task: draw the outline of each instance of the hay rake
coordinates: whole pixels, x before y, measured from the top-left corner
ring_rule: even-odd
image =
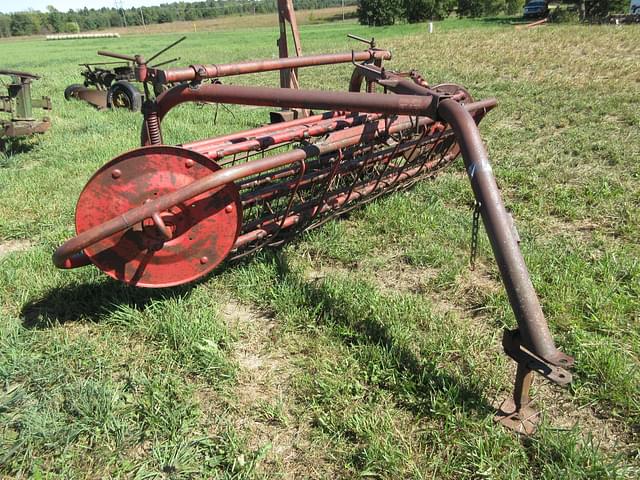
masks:
[[[136,75],[138,80],[156,85],[178,84],[143,106],[142,147],[120,155],[99,169],[81,193],[76,210],[76,236],[57,249],[53,261],[61,269],[93,264],[115,279],[134,286],[155,288],[179,285],[204,277],[225,260],[239,258],[319,225],[381,195],[406,188],[423,179],[434,176],[462,153],[469,180],[519,327],[504,334],[504,351],[518,363],[514,396],[503,404],[498,419],[507,426],[527,435],[533,432],[539,414],[532,408],[528,394],[534,371],[562,386],[570,382],[573,359],[556,348],[525,266],[511,218],[505,209],[477,125],[496,104],[494,98],[475,102],[464,87],[453,84],[431,86],[416,72],[396,73],[382,67],[392,54],[371,45],[366,51],[217,65],[200,65],[167,69],[148,68],[143,58],[137,56]],[[229,135],[172,146],[163,144],[161,123],[172,108],[187,102],[226,103],[322,112]],[[355,66],[347,92],[223,85],[219,79],[228,76],[350,62]]]

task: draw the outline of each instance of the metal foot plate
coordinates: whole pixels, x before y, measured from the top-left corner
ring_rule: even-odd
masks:
[[[519,434],[528,436],[534,433],[540,420],[540,413],[530,406],[524,406],[517,410],[513,399],[509,398],[502,403],[494,419],[497,422]]]

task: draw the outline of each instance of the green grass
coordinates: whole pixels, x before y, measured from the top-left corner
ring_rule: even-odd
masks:
[[[93,172],[111,158],[138,144],[141,116],[124,112],[97,112],[81,102],[64,102],[61,91],[79,79],[77,62],[92,60],[97,49],[147,54],[174,40],[176,33],[69,42],[22,41],[0,42],[3,67],[34,71],[44,76],[33,89],[54,99],[53,127],[46,135],[12,143],[0,160],[0,245],[23,245],[0,259],[0,476],[23,478],[510,478],[637,478],[640,473],[640,111],[638,28],[551,26],[518,32],[502,21],[447,20],[430,36],[424,24],[368,29],[349,22],[302,27],[304,52],[346,51],[354,45],[344,37],[349,32],[376,39],[395,53],[389,68],[419,70],[430,83],[453,82],[465,84],[476,98],[497,97],[500,105],[480,124],[501,190],[517,221],[524,255],[558,346],[577,359],[573,385],[563,391],[536,379],[534,396],[546,415],[537,435],[522,440],[491,421],[496,405],[510,393],[514,369],[499,347],[502,329],[516,325],[485,236],[481,234],[476,270],[468,270],[472,196],[460,160],[435,180],[375,202],[276,251],[263,252],[191,286],[156,292],[123,287],[93,268],[57,271],[49,260],[53,249],[72,234],[75,200]],[[275,27],[192,33],[180,47],[181,64],[218,63],[275,56]],[[165,121],[165,141],[176,143],[257,126],[266,121],[265,109],[221,108],[215,125],[210,105],[177,108]],[[301,83],[308,88],[347,89],[349,65],[301,71]],[[227,80],[227,83],[277,85],[276,73]]]

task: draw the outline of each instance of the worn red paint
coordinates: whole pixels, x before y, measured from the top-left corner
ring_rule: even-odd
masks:
[[[198,83],[204,78],[330,63],[346,59],[345,55],[303,57],[229,65],[199,66],[161,71],[147,69],[143,74],[166,81],[191,80],[195,84],[175,86],[146,106],[141,146],[109,162],[89,181],[78,202],[76,220],[78,235],[61,246],[54,254],[54,263],[63,269],[93,263],[114,278],[136,286],[163,287],[190,282],[208,274],[225,259],[236,259],[270,245],[276,245],[300,232],[315,227],[381,195],[407,188],[419,180],[434,176],[461,154],[519,328],[505,335],[504,349],[519,365],[513,398],[505,403],[500,422],[530,434],[534,426],[524,418],[532,412],[528,395],[533,371],[560,385],[570,382],[572,358],[556,349],[499,192],[477,125],[496,102],[492,99],[474,102],[468,91],[459,85],[447,84],[431,87],[416,71],[403,75],[385,71],[380,64],[389,52],[370,50],[352,57],[368,59],[356,67],[347,92],[329,92]],[[325,113],[210,139],[198,140],[179,147],[162,145],[161,124],[172,109],[183,103],[201,101],[329,111]]]

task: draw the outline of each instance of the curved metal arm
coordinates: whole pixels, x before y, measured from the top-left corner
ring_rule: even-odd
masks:
[[[153,105],[153,110],[146,113],[141,134],[141,141],[144,146],[152,143],[154,136],[151,132],[156,132],[156,138],[161,138],[160,125],[167,113],[176,106],[188,102],[210,102],[261,106],[302,108],[320,110],[346,110],[356,112],[385,113],[395,115],[432,116],[437,99],[435,95],[390,95],[370,93],[342,92],[330,92],[318,90],[300,90],[262,87],[236,86],[217,84],[201,85],[193,89],[189,85],[181,84],[161,94]],[[153,117],[153,124],[149,121]]]
[[[482,204],[481,214],[509,300],[525,342],[536,354],[556,366],[570,367],[574,360],[558,350],[555,345],[550,332],[517,242],[514,236],[511,221],[505,208],[483,143],[476,124],[473,118],[464,107],[454,100],[443,100],[438,107],[438,114],[453,128],[461,148],[465,165],[476,200]]]

